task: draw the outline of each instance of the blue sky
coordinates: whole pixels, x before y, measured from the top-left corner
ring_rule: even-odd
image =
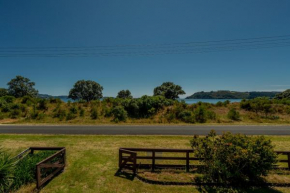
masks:
[[[0,55],[9,48],[21,47],[25,50],[34,47],[79,47],[102,46],[168,44],[254,38],[290,35],[290,1],[284,0],[279,1],[259,0],[228,0],[204,1],[186,0],[111,0],[106,1],[88,0],[51,0],[47,1],[31,0],[0,0]],[[56,95],[66,95],[77,80],[83,79],[96,81],[104,87],[103,96],[115,96],[120,89],[130,89],[134,97],[152,94],[154,88],[166,81],[171,81],[182,86],[186,92],[185,97],[198,91],[223,90],[234,90],[241,91],[264,90],[282,91],[290,87],[290,46],[282,47],[200,53],[153,55],[148,56],[132,55],[90,57],[43,57],[39,56],[23,57],[0,57],[0,87],[6,87],[7,82],[18,74],[29,78],[36,83],[36,87],[40,93]]]

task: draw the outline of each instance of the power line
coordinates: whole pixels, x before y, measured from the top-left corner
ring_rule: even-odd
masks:
[[[145,56],[167,54],[175,54],[198,53],[220,52],[224,51],[247,50],[269,48],[286,47],[290,46],[290,35],[281,36],[263,37],[242,39],[220,40],[214,41],[194,42],[178,43],[156,44],[125,45],[119,46],[118,45],[112,46],[71,47],[0,47],[0,57],[86,57],[115,56],[140,56],[138,55]]]

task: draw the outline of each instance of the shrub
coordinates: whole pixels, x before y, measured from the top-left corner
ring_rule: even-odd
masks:
[[[240,114],[235,108],[231,108],[227,115],[228,118],[232,120],[236,121],[240,120]]]
[[[216,120],[216,113],[212,111],[207,111],[207,118],[211,120]]]
[[[15,99],[15,97],[11,96],[4,96],[0,98],[4,100],[8,103],[13,103]]]
[[[4,114],[0,112],[0,120],[3,120],[4,118]]]
[[[24,104],[28,104],[26,105],[30,106],[35,103],[35,99],[30,96],[24,96],[22,99],[21,103]]]
[[[70,107],[69,111],[71,111],[69,112],[75,115],[78,113],[78,110],[76,106],[75,105],[71,107]]]
[[[53,116],[55,118],[59,118],[60,122],[61,121],[66,117],[66,110],[63,109],[59,107],[53,111],[55,111],[55,112]]]
[[[79,113],[80,117],[84,117],[85,113],[85,110],[82,108],[80,108],[80,112]]]
[[[93,119],[97,119],[98,117],[98,113],[97,108],[92,108],[91,111],[91,118]]]
[[[14,176],[15,161],[12,159],[11,155],[0,149],[0,192],[8,192],[13,182]]]
[[[206,111],[204,107],[202,106],[200,106],[195,110],[194,115],[195,113],[195,118],[196,122],[203,123],[205,123],[207,119],[206,115]]]
[[[19,117],[21,113],[22,112],[18,109],[15,109],[11,111],[10,116],[12,119],[15,119]]]
[[[211,182],[230,184],[242,185],[248,182],[254,182],[259,180],[261,175],[267,175],[277,161],[277,156],[272,145],[270,140],[268,140],[263,136],[255,136],[249,137],[242,134],[231,134],[230,132],[224,133],[220,136],[216,136],[216,132],[212,130],[206,137],[202,138],[195,136],[191,141],[191,145],[194,150],[195,154],[198,158],[202,158],[201,161],[204,164],[203,171],[205,175],[203,180]]]
[[[61,99],[57,98],[50,98],[49,101],[51,103],[55,103],[53,104],[57,103],[61,103],[62,102]]]
[[[47,110],[48,108],[48,104],[47,106],[48,101],[45,99],[40,99],[38,103],[38,109],[41,110]]]
[[[187,123],[193,123],[195,122],[195,118],[192,113],[192,112],[188,110],[183,110],[185,111],[180,112],[178,116],[178,118]]]
[[[11,104],[9,104],[5,102],[6,103],[2,103],[2,112],[6,113],[11,111]]]
[[[112,109],[112,114],[114,117],[113,121],[117,122],[122,121],[126,121],[127,117],[127,111],[123,108],[125,107],[119,106],[117,106]]]
[[[75,119],[77,117],[76,114],[75,114],[71,112],[69,112],[66,117],[67,122],[69,120]]]

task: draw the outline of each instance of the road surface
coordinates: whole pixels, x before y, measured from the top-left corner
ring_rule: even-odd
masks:
[[[290,135],[290,126],[226,126],[202,126],[198,125],[186,126],[177,126],[179,125],[171,126],[150,126],[146,125],[140,126],[128,126],[124,125],[118,126],[107,125],[97,126],[50,126],[38,125],[34,126],[22,125],[0,125],[0,134],[73,134],[96,135],[195,135],[193,134],[201,135],[205,135],[212,129],[216,130],[217,133],[220,134],[225,131],[229,131],[233,133],[241,133],[249,135]]]

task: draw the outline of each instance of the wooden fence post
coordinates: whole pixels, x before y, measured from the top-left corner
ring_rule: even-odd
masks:
[[[152,151],[152,172],[154,172],[155,166],[155,151]]]
[[[186,152],[186,172],[189,172],[189,152]]]

